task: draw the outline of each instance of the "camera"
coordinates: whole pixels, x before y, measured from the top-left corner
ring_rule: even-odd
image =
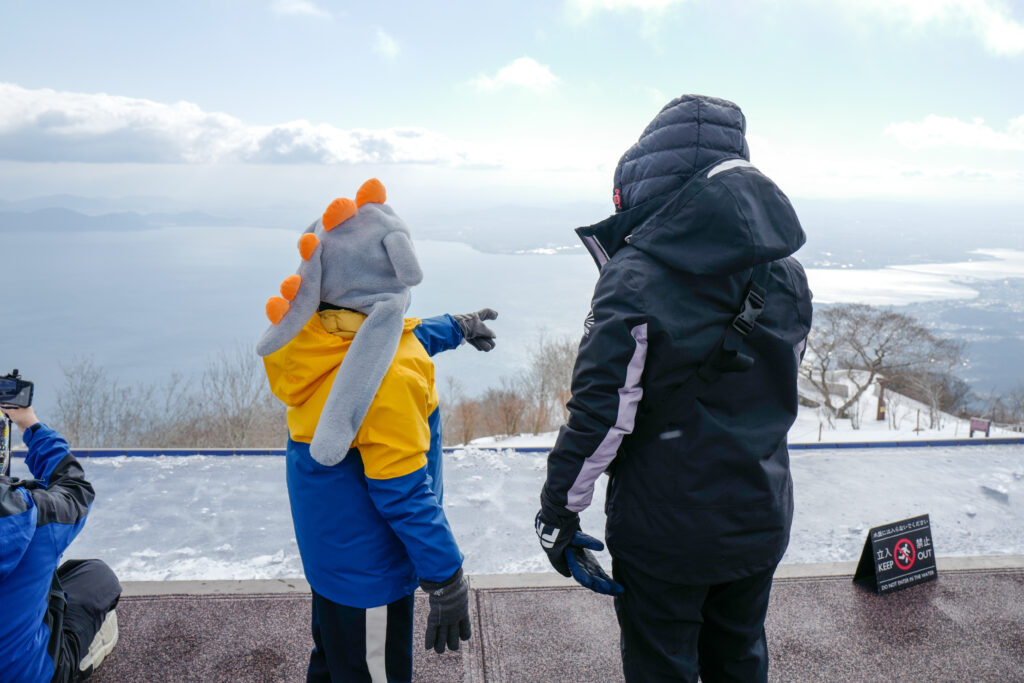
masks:
[[[6,375],[0,377],[0,408],[28,408],[31,404],[34,384],[21,378],[17,369]],[[0,415],[0,458],[0,476],[8,476],[10,464],[12,433],[12,421],[5,415]]]
[[[31,406],[33,391],[33,383],[22,379],[19,374],[17,368],[10,373],[4,376],[0,376],[0,407],[26,408]]]

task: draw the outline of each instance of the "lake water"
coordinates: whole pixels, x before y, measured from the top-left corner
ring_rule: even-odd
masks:
[[[253,344],[266,326],[263,305],[298,264],[297,230],[178,227],[134,232],[0,232],[0,247],[5,285],[0,350],[0,371],[18,367],[24,376],[37,382],[37,402],[42,412],[52,405],[62,377],[59,364],[88,356],[122,382],[160,382],[176,370],[187,374],[201,370],[213,355],[238,344]],[[456,242],[416,241],[426,279],[414,291],[410,315],[421,316],[472,311],[487,305],[498,310],[498,346],[492,353],[480,353],[467,346],[437,358],[439,381],[456,377],[471,394],[513,373],[526,362],[529,346],[541,335],[579,337],[598,271],[582,248],[556,254],[488,254]],[[997,250],[966,254],[959,262],[883,268],[819,268],[807,270],[818,303],[849,301],[908,306],[910,314],[919,309],[947,333],[969,338],[982,353],[1003,354],[979,360],[981,389],[1020,378],[1024,316],[1015,297],[1024,274],[1024,251]],[[1003,322],[999,330],[992,331],[993,315]]]

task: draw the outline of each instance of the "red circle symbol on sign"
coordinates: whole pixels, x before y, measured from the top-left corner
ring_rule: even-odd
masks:
[[[896,542],[894,549],[894,559],[898,568],[905,571],[912,567],[916,558],[916,552],[913,544],[909,539],[903,538]]]

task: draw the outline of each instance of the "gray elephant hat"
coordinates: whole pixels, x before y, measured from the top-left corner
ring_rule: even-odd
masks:
[[[386,190],[378,179],[369,179],[358,189],[355,201],[344,197],[332,201],[321,218],[308,227],[298,242],[302,260],[296,274],[287,277],[281,285],[281,297],[273,297],[267,301],[267,315],[272,323],[257,343],[256,350],[260,356],[270,355],[290,342],[317,312],[321,301],[365,314],[366,318],[357,331],[339,369],[310,444],[310,456],[327,467],[343,461],[397,351],[410,298],[410,288],[423,280],[407,226],[386,203]]]

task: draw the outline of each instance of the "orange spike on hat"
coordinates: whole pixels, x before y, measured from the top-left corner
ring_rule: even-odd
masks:
[[[386,199],[386,191],[382,183],[377,178],[371,178],[364,183],[357,192],[356,197],[356,206],[360,207],[367,203],[385,203]]]
[[[303,260],[308,261],[319,244],[319,239],[313,233],[306,233],[299,239],[299,250]]]
[[[298,292],[301,282],[301,276],[297,274],[292,274],[286,278],[281,284],[280,289],[281,294],[286,300],[290,301],[294,299]]]
[[[283,318],[291,306],[286,299],[274,296],[268,299],[266,306],[266,313],[268,318],[272,324],[277,325]]]
[[[337,198],[328,206],[323,215],[322,220],[325,230],[330,231],[356,214],[357,210],[357,206],[351,199],[345,198]]]

